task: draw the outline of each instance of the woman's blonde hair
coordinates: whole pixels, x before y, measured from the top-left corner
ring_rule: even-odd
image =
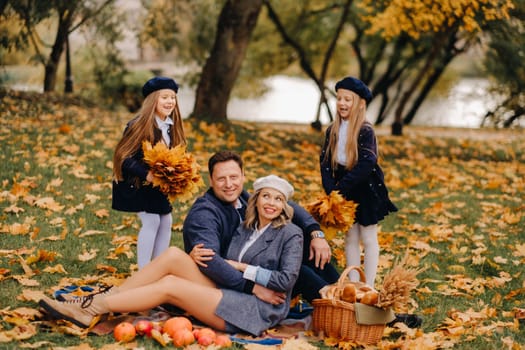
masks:
[[[349,170],[358,162],[358,142],[360,130],[365,123],[369,123],[366,120],[366,101],[352,91],[352,104],[350,114],[348,119],[347,140],[345,149],[346,159],[346,163],[345,168]],[[336,117],[329,134],[328,149],[324,157],[329,156],[332,169],[336,169],[338,164],[337,159],[337,154],[336,150],[338,142],[339,131],[342,121],[342,119],[337,111]],[[370,150],[377,155],[377,149],[375,150]]]
[[[247,206],[245,219],[244,224],[245,228],[255,229],[257,228],[258,220],[258,214],[256,204],[261,192],[264,189],[259,189],[249,198]],[[283,209],[279,216],[272,220],[271,227],[277,228],[285,225],[290,222],[293,216],[294,209],[285,201],[284,202]],[[283,200],[285,197],[283,194]]]
[[[155,143],[155,130],[159,130],[155,118],[155,113],[159,95],[161,90],[157,90],[146,96],[144,100],[141,108],[134,120],[131,121],[125,131],[123,136],[116,147],[113,158],[113,175],[115,180],[119,181],[123,180],[122,171],[122,164],[126,158],[133,156],[142,146],[143,141],[148,141],[153,144]],[[176,101],[176,105],[172,113],[172,117],[174,124],[170,126],[171,147],[182,144],[186,146],[186,141],[181,114],[180,113],[177,95],[175,95]]]

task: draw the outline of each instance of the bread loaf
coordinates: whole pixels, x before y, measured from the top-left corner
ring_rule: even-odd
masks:
[[[378,292],[374,290],[370,290],[364,294],[360,301],[362,304],[371,305],[376,305],[378,301],[379,294]]]
[[[341,298],[343,301],[351,303],[355,303],[356,301],[356,289],[355,285],[351,284],[346,284],[344,287]]]

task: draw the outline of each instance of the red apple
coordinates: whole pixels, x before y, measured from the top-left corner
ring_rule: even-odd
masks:
[[[136,336],[136,332],[135,328],[132,323],[126,322],[120,322],[114,329],[114,335],[115,339],[119,342],[123,342],[124,343],[132,341],[135,337]]]
[[[195,337],[191,331],[185,328],[181,328],[181,329],[176,330],[172,338],[173,344],[177,347],[184,347],[191,344],[195,341]]]
[[[214,341],[216,337],[216,334],[214,330],[210,328],[201,328],[197,331],[199,332],[195,335],[196,339],[198,339],[203,336],[206,336],[212,339],[212,341]]]
[[[222,334],[221,335],[217,335],[214,343],[220,347],[228,347],[232,346],[232,342],[229,336]]]
[[[198,338],[198,344],[204,346],[208,346],[214,343],[214,339],[210,336],[206,334],[202,335]]]
[[[148,320],[140,320],[135,323],[135,329],[138,335],[145,335],[149,337],[151,336],[151,333],[154,328],[154,326],[152,322]]]

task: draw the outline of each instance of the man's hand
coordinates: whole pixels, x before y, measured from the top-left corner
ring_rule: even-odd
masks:
[[[323,270],[326,263],[330,262],[331,258],[331,249],[327,241],[323,238],[313,238],[310,243],[309,256],[309,260],[315,259],[315,266]]]
[[[283,303],[284,302],[286,298],[286,294],[281,292],[277,292],[257,284],[255,284],[252,293],[258,298],[263,301],[273,305],[278,305]]]
[[[204,261],[210,261],[213,257],[215,254],[213,250],[208,248],[204,248],[204,244],[200,243],[194,246],[189,254],[196,264],[202,267],[207,267],[207,265]]]

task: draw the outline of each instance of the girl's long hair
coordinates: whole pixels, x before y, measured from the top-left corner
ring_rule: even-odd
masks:
[[[369,123],[366,120],[366,102],[356,94],[352,92],[352,105],[348,121],[347,140],[345,150],[347,161],[345,167],[348,170],[355,166],[358,160],[358,142],[360,130],[365,123]],[[337,154],[336,150],[338,141],[339,131],[342,121],[342,119],[338,112],[329,134],[329,138],[326,155],[330,157],[330,162],[332,169],[336,169],[338,165]],[[377,149],[372,151],[377,155]]]
[[[258,189],[250,198],[249,197],[246,211],[246,215],[244,223],[243,223],[246,228],[253,229],[257,229],[258,219],[258,214],[256,206],[257,201],[262,189]],[[271,227],[277,228],[285,225],[290,222],[293,216],[294,209],[286,202],[284,202],[284,206],[282,211],[279,216],[272,220]]]
[[[121,139],[118,143],[115,150],[113,158],[113,175],[115,180],[119,181],[123,181],[122,170],[122,164],[125,159],[134,155],[142,146],[143,141],[148,141],[153,145],[155,142],[155,130],[160,130],[157,125],[155,118],[155,112],[160,91],[154,91],[145,98],[137,116],[130,122]],[[176,95],[176,105],[171,116],[173,120],[174,124],[170,126],[171,147],[182,144],[186,145],[186,141],[181,114],[180,113],[177,95]]]

